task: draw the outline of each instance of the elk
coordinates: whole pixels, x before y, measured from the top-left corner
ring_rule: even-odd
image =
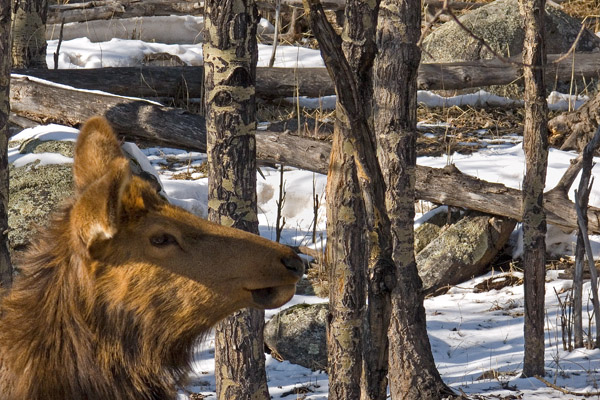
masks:
[[[273,308],[283,305],[294,295],[296,283],[304,272],[302,262],[290,248],[252,234],[211,223],[166,202],[147,181],[132,175],[129,165],[109,124],[104,118],[94,117],[83,126],[76,144],[73,169],[76,195],[58,211],[28,249],[13,287],[4,293],[0,306],[0,398],[4,400],[175,399],[176,388],[188,371],[194,345],[214,324],[229,314],[244,307]]]

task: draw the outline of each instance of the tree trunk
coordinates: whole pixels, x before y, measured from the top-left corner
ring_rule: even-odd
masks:
[[[577,241],[575,253],[575,268],[573,280],[573,321],[574,347],[579,348],[583,347],[582,297],[584,257],[586,254],[585,241],[586,241],[587,228],[589,221],[587,209],[588,210],[589,196],[593,182],[591,173],[594,165],[593,160],[594,154],[600,145],[600,127],[598,127],[592,139],[585,147],[582,153],[582,170],[578,189],[576,193],[576,203],[582,211],[579,222],[580,224],[577,234]],[[596,326],[596,340],[595,347],[600,347],[600,310],[597,309],[597,290],[594,291],[594,276],[593,271],[589,270],[592,275],[592,291],[593,289],[592,301],[594,305],[594,314]],[[586,229],[581,228],[582,223]],[[592,261],[589,265],[593,265]]]
[[[205,66],[207,148],[209,171],[209,220],[258,234],[256,190],[256,115],[255,92],[257,52],[256,33],[258,14],[254,2],[250,0],[214,0],[205,2],[205,35],[207,40],[203,47]],[[264,312],[254,309],[244,309],[227,318],[216,326],[215,353],[215,372],[218,399],[263,400],[269,399],[263,345]]]
[[[366,217],[365,208],[353,152],[355,146],[349,138],[353,136],[352,130],[356,128],[345,115],[346,111],[342,103],[338,103],[333,143],[328,174],[327,197],[328,221],[328,238],[335,241],[335,249],[328,251],[330,270],[330,320],[328,332],[328,360],[330,380],[329,399],[358,399],[361,394],[361,378],[364,366],[369,365],[367,359],[372,358],[371,352],[372,344],[365,340],[363,327],[366,308],[366,290],[365,281],[372,236],[365,233]],[[368,115],[372,89],[371,66],[375,51],[374,34],[376,10],[371,10],[368,2],[350,0],[346,2],[344,31],[341,46],[352,71],[349,77],[360,89],[364,115]]]
[[[14,68],[47,68],[46,59],[46,48],[45,27],[48,9],[48,0],[15,0],[13,14],[13,32],[12,55]]]
[[[407,0],[400,2],[383,0],[380,7],[377,37],[378,53],[375,63],[375,130],[378,142],[378,156],[386,184],[386,204],[391,223],[393,243],[393,260],[396,266],[397,281],[391,296],[392,309],[389,330],[389,369],[390,391],[392,399],[439,399],[453,393],[442,381],[436,367],[428,338],[421,280],[418,274],[414,251],[414,218],[416,151],[416,128],[417,92],[416,81],[421,51],[416,44],[420,36],[421,13],[420,0]]]
[[[544,376],[544,356],[545,344],[544,340],[545,253],[546,216],[544,210],[544,191],[548,159],[547,108],[543,68],[546,63],[544,19],[545,0],[519,0],[521,13],[525,20],[525,31],[523,63],[529,66],[524,68],[525,88],[525,106],[524,147],[526,158],[526,169],[523,184],[523,256],[525,301],[524,330],[525,348],[523,368],[523,376]]]
[[[370,250],[368,321],[365,333],[367,340],[377,347],[377,355],[369,354],[369,359],[365,359],[365,364],[371,364],[365,367],[365,390],[362,397],[370,396],[366,392],[372,388],[376,391],[386,383],[370,381],[373,375],[369,373],[380,368],[381,363],[376,362],[380,356],[385,357],[387,344],[385,340],[389,313],[389,293],[395,281],[392,257],[392,243],[390,225],[385,202],[385,184],[377,159],[375,142],[369,104],[372,99],[364,99],[364,92],[371,94],[371,89],[366,90],[356,79],[370,73],[374,52],[367,53],[369,41],[373,40],[375,14],[378,9],[378,2],[374,5],[367,2],[353,4],[353,17],[363,19],[355,22],[357,27],[364,30],[361,35],[354,36],[354,40],[361,41],[368,45],[363,50],[352,52],[352,59],[346,59],[347,46],[343,51],[342,41],[326,18],[324,11],[318,0],[304,0],[305,11],[308,16],[311,28],[319,43],[321,52],[330,75],[335,84],[339,104],[337,118],[343,118],[351,129],[342,131],[351,145],[344,149],[353,155],[356,166],[358,180],[365,207]],[[366,35],[370,29],[371,37]]]
[[[362,330],[365,307],[365,267],[368,261],[365,226],[364,206],[357,178],[353,154],[347,153],[347,147],[353,147],[340,130],[349,129],[345,122],[336,121],[326,189],[327,211],[327,263],[329,270],[329,313],[327,335],[329,385],[329,399],[333,400],[356,399],[360,398],[360,381],[362,369],[362,353],[363,349]]]
[[[5,290],[9,288],[12,284],[12,274],[13,270],[8,249],[8,210],[9,188],[8,147],[10,103],[9,99],[11,59],[10,45],[11,33],[11,0],[0,0],[0,200],[0,287]]]

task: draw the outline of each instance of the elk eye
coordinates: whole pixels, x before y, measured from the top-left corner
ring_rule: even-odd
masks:
[[[163,233],[151,237],[150,239],[150,243],[154,246],[159,247],[163,247],[168,245],[177,244],[177,241],[173,235],[167,233]]]

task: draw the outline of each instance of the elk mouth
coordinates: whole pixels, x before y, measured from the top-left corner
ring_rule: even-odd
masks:
[[[250,290],[255,307],[265,309],[278,308],[290,300],[295,293],[295,283],[290,285],[286,285]]]

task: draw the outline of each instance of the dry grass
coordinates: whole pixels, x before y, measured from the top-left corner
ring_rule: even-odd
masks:
[[[600,31],[600,0],[569,0],[561,4],[563,11],[568,14],[581,20],[585,20],[585,25],[594,32]]]

